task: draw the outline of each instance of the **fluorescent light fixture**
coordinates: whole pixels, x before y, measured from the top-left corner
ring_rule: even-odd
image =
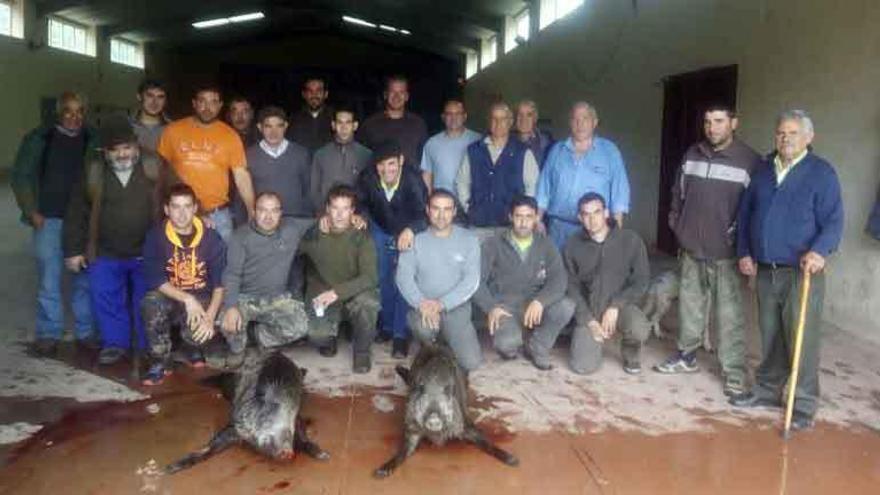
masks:
[[[252,13],[244,14],[231,17],[227,18],[230,22],[235,23],[243,22],[262,19],[266,16],[261,12],[254,12]]]
[[[399,29],[399,33],[405,35],[411,35],[411,33],[409,30],[403,29]]]
[[[379,28],[382,30],[388,31],[391,32],[398,32],[398,29],[392,26],[387,25],[383,24],[379,24]]]
[[[194,28],[201,29],[213,27],[223,25],[229,24],[230,21],[226,18],[220,18],[214,19],[191,23]]]
[[[377,28],[377,25],[368,21],[354,17],[343,15],[342,17],[343,21],[354,24],[373,28]]]
[[[254,12],[250,13],[223,18],[219,18],[195,22],[191,23],[193,27],[199,29],[209,28],[234,23],[238,23],[262,19],[266,16],[261,12]]]

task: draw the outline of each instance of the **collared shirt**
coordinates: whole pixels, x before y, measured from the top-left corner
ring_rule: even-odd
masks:
[[[807,156],[809,150],[805,150],[800,154],[787,166],[785,166],[778,152],[774,158],[775,173],[777,180],[777,184],[781,184],[790,171]]]
[[[267,154],[272,157],[277,159],[284,154],[288,147],[289,143],[288,139],[283,139],[281,143],[277,147],[273,148],[264,139],[259,142],[260,148]]]
[[[630,207],[630,187],[623,159],[616,145],[607,139],[595,135],[591,147],[584,155],[576,156],[573,140],[569,137],[564,141],[556,143],[550,151],[538,182],[536,199],[539,207],[550,215],[572,223],[578,222],[577,202],[587,192],[595,192],[602,195],[612,214],[627,213]]]
[[[458,198],[464,209],[467,209],[471,193],[471,179],[470,164],[468,155],[465,151],[455,182],[455,191],[457,192]],[[540,170],[534,155],[530,150],[526,150],[523,157],[523,170],[522,174],[523,178],[524,192],[527,196],[534,197],[536,192],[536,187],[538,180]],[[497,147],[492,141],[490,136],[486,136],[483,140],[487,147],[493,165],[496,163],[505,146]],[[512,135],[507,139],[516,139]]]
[[[437,189],[441,188],[454,191],[456,176],[468,146],[480,138],[480,134],[465,128],[460,135],[452,137],[445,131],[436,134],[427,141],[423,150],[421,164],[421,171],[432,173],[432,188]]]
[[[401,181],[401,176],[399,175],[397,179],[393,185],[389,186],[385,184],[385,182],[380,179],[379,183],[384,192],[387,201],[391,201],[391,200],[398,189]]]

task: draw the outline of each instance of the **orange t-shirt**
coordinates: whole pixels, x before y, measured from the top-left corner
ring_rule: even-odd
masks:
[[[206,126],[198,125],[192,116],[170,123],[161,134],[157,150],[160,155],[167,160],[182,181],[192,187],[203,210],[211,210],[229,203],[229,170],[246,166],[246,156],[240,137],[233,129],[223,122],[216,121]]]

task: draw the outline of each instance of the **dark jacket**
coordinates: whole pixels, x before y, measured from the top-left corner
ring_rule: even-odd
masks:
[[[695,258],[712,260],[733,258],[735,254],[736,218],[741,195],[749,185],[751,174],[760,166],[761,158],[757,153],[739,140],[735,139],[726,149],[716,152],[704,141],[690,147],[686,153],[672,190],[672,199],[668,225],[675,232],[680,246]]]
[[[485,241],[481,247],[481,279],[479,287],[472,300],[483,312],[488,313],[493,308],[500,305],[511,311],[520,311],[525,303],[537,299],[545,308],[563,299],[567,288],[567,275],[560,255],[552,241],[546,236],[535,234],[531,245],[524,259],[512,242],[510,230],[505,230]]]
[[[471,191],[467,212],[471,224],[477,227],[509,225],[509,205],[514,197],[524,194],[525,190],[523,179],[524,158],[528,147],[516,139],[508,139],[496,163],[492,163],[490,153],[484,140],[478,140],[467,147],[468,160],[470,165]]]
[[[132,258],[141,256],[145,234],[159,218],[164,187],[175,180],[173,172],[156,153],[142,149],[139,161],[134,164],[128,184],[123,186],[101,153],[93,153],[88,160],[86,171],[81,181],[74,186],[63,225],[63,249],[65,257],[84,255],[91,261],[96,256],[107,256],[115,258]]]
[[[148,233],[144,242],[143,255],[144,259],[143,268],[145,284],[148,290],[155,290],[167,282],[176,288],[200,296],[209,296],[214,289],[222,286],[222,277],[225,266],[226,248],[220,236],[214,229],[207,228],[197,216],[194,220],[194,236],[185,246],[170,226],[168,221],[164,221],[154,226]]]
[[[310,173],[310,195],[313,207],[317,211],[323,211],[326,196],[332,186],[339,184],[356,185],[357,178],[360,172],[369,167],[372,154],[368,148],[354,141],[342,145],[332,140],[320,148],[313,154]]]
[[[313,117],[307,109],[303,108],[292,114],[290,118],[290,124],[286,137],[290,140],[308,149],[309,153],[313,153],[322,146],[332,140],[332,133],[331,122],[333,114],[333,110],[325,106],[319,113],[317,117]]]
[[[11,177],[11,185],[18,205],[21,211],[21,221],[30,225],[30,215],[38,209],[39,188],[45,162],[45,152],[56,130],[54,124],[49,126],[43,126],[33,130],[24,137],[16,155]],[[82,131],[85,135],[85,143],[84,158],[86,152],[97,149],[99,145],[96,132],[92,128],[84,127]]]
[[[844,214],[839,180],[833,167],[820,157],[810,152],[790,170],[782,183],[777,185],[774,162],[775,154],[770,155],[760,169],[753,177],[750,185],[743,197],[739,208],[738,223],[737,255],[741,258],[749,256],[759,263],[772,263],[795,266],[806,252],[813,251],[825,257],[837,249],[841,240],[844,222]]]
[[[593,320],[599,320],[606,309],[613,306],[621,310],[625,305],[635,304],[642,298],[648,286],[650,276],[649,265],[645,244],[635,232],[625,229],[612,228],[603,243],[596,242],[582,229],[569,238],[564,248],[563,256],[568,275],[568,295],[576,304],[575,319],[579,325],[586,325]]]
[[[539,129],[535,129],[535,135],[526,140],[522,140],[522,138],[518,136],[519,140],[531,150],[540,168],[543,169],[544,162],[551,147],[554,143],[552,135],[548,132]]]
[[[364,214],[388,235],[396,236],[406,228],[412,229],[414,233],[422,232],[427,226],[426,211],[427,192],[425,184],[414,168],[403,166],[398,188],[390,200],[387,200],[376,167],[368,167],[361,172],[357,182],[358,200],[358,211]]]

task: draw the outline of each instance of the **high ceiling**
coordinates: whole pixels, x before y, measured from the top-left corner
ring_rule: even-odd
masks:
[[[516,13],[527,6],[525,0],[218,0],[204,1],[180,0],[36,0],[39,15],[55,14],[100,28],[104,33],[166,45],[235,43],[247,38],[274,36],[292,36],[305,33],[330,32],[348,36],[371,38],[383,43],[398,44],[456,59],[465,49],[479,49],[479,40],[502,30],[504,16]],[[196,31],[190,24],[195,21],[241,14],[261,10],[267,18],[257,21]],[[406,29],[412,33],[408,36],[342,23],[342,14]]]

